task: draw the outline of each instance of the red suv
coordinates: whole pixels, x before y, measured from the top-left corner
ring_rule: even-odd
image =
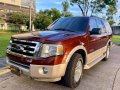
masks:
[[[84,68],[85,69],[89,69],[94,65],[103,59],[106,60],[108,59],[110,50],[111,43],[112,31],[109,24],[106,20],[96,17],[91,16],[93,17],[69,17],[61,18],[57,20],[48,27],[48,31],[41,31],[23,34],[15,35],[11,37],[10,43],[7,50],[7,62],[11,67],[11,72],[18,75],[27,75],[36,80],[43,81],[53,82],[58,81],[62,79],[63,83],[67,86],[73,88],[77,87],[79,85]]]

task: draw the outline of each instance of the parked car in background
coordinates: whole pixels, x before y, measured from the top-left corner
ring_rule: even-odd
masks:
[[[42,31],[23,34],[15,35],[11,37],[10,43],[7,49],[7,62],[11,67],[11,72],[20,76],[20,75],[24,74],[29,76],[36,80],[43,81],[53,82],[62,80],[65,85],[69,87],[74,88],[78,86],[82,77],[83,71],[85,69],[89,69],[97,63],[101,61],[102,60],[107,60],[109,57],[111,43],[112,31],[110,26],[108,22],[105,20],[98,17],[90,16],[92,17],[69,17],[61,18],[56,21],[48,27],[49,31]]]

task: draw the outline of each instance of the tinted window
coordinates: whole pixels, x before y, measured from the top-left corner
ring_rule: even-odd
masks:
[[[56,20],[47,27],[47,29],[51,29],[54,25],[59,19]]]
[[[96,22],[95,18],[90,18],[90,30],[91,32],[93,28],[98,28]]]
[[[112,33],[112,30],[109,24],[105,19],[104,22],[103,22],[105,26],[107,34],[108,33]]]
[[[88,24],[88,18],[86,17],[68,17],[64,18],[60,18],[50,29],[53,30],[64,30],[78,32],[85,32]]]
[[[102,30],[101,34],[102,33],[103,34],[107,32],[106,29],[105,25],[104,24],[102,19],[97,18],[97,22],[98,28],[101,28]]]

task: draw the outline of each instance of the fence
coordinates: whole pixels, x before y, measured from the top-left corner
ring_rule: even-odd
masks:
[[[27,26],[23,25],[10,24],[4,23],[0,23],[0,30],[10,30],[17,31],[22,30],[23,31],[27,31]]]

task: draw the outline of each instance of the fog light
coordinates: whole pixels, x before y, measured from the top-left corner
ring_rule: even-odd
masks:
[[[44,67],[43,68],[39,68],[38,72],[40,73],[38,74],[43,74],[41,75],[46,74],[48,73],[48,69]]]
[[[43,66],[43,70],[44,74],[47,74],[48,73],[48,69],[44,67]]]

